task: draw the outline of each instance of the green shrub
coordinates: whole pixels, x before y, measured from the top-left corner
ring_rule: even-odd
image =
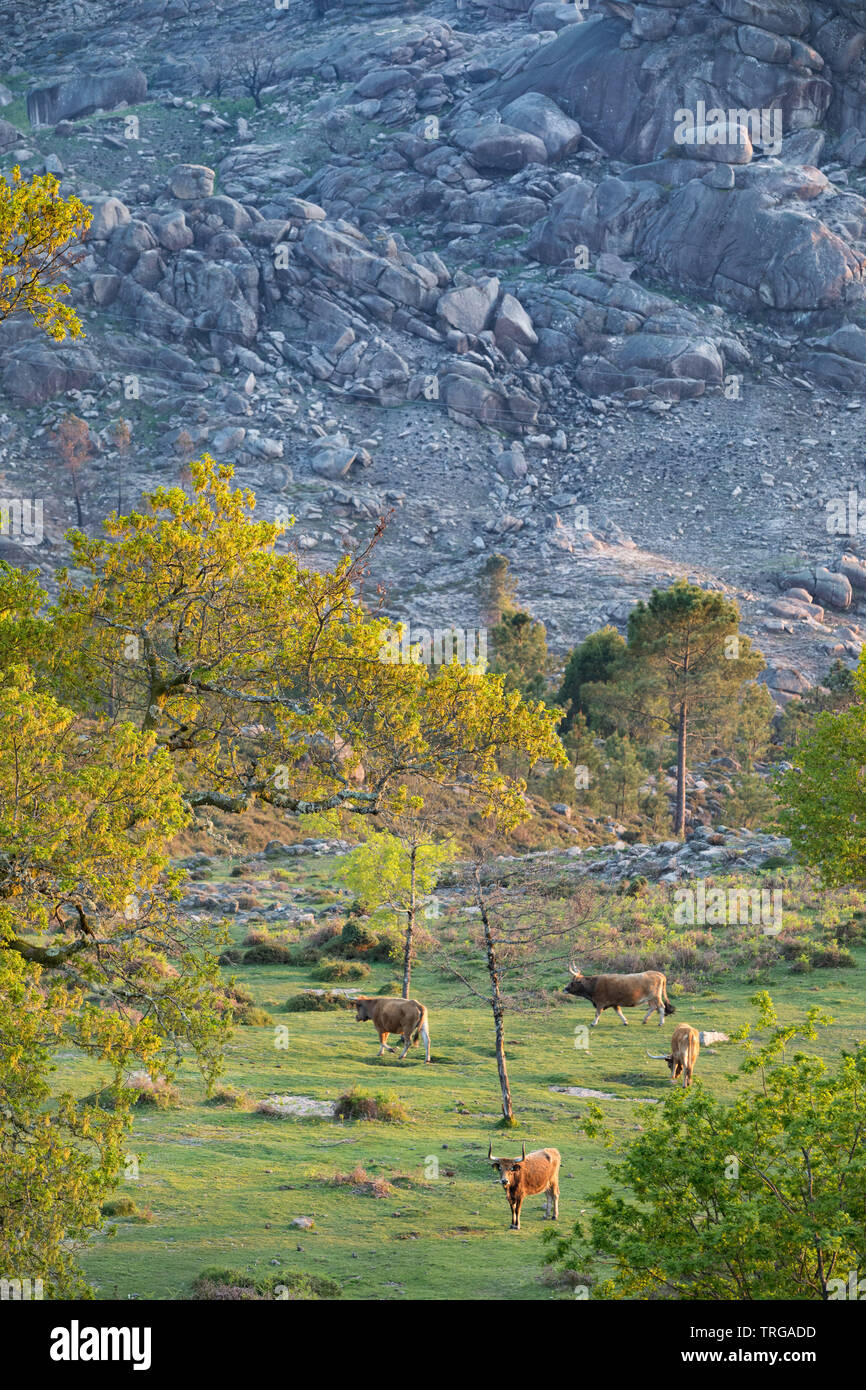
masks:
[[[244,958],[244,953],[240,948],[232,947],[224,951],[219,957],[219,965],[232,965],[241,963]]]
[[[247,965],[293,964],[293,951],[287,946],[274,943],[263,943],[252,947],[245,952],[242,962]]]
[[[260,1027],[267,1026],[273,1023],[271,1015],[263,1008],[251,1005],[245,1007],[243,1011],[236,1015],[236,1020],[241,1026]]]
[[[312,991],[304,991],[289,998],[284,1006],[284,1012],[306,1012],[344,1010],[354,1008],[353,1000],[344,995],[337,994],[332,992],[316,993]]]
[[[327,962],[312,972],[312,978],[327,982],[359,980],[370,975],[370,967],[362,962],[354,962],[342,960],[336,960],[331,962]]]
[[[408,1112],[402,1102],[391,1093],[378,1092],[373,1093],[354,1087],[339,1097],[335,1109],[335,1117],[351,1120],[376,1120],[391,1123],[402,1123],[408,1120]]]
[[[128,1221],[143,1223],[149,1223],[153,1218],[152,1211],[148,1208],[139,1208],[133,1199],[128,1197],[121,1197],[104,1202],[101,1207],[101,1215],[107,1218],[122,1218]]]

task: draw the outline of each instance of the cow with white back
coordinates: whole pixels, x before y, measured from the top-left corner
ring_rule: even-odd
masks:
[[[410,1045],[417,1045],[419,1035],[425,1045],[427,1063],[431,1062],[428,1014],[425,1006],[418,1001],[391,997],[371,997],[357,996],[354,1000],[357,1022],[372,1021],[380,1039],[379,1057],[385,1050],[396,1051],[386,1043],[389,1034],[401,1034],[404,1047],[399,1060],[405,1058]]]
[[[669,1003],[666,991],[666,977],[662,972],[652,970],[629,974],[605,974],[594,976],[587,976],[570,966],[571,980],[565,988],[565,993],[588,999],[596,1009],[595,1017],[591,1026],[595,1027],[604,1009],[613,1008],[625,1026],[628,1022],[622,1012],[622,1007],[647,1006],[647,1012],[642,1022],[646,1023],[651,1014],[658,1011],[660,1027],[663,1023],[664,1017],[675,1012],[674,1006]]]
[[[559,1220],[559,1176],[561,1157],[558,1149],[550,1148],[534,1151],[527,1155],[524,1141],[521,1159],[493,1157],[491,1140],[487,1160],[499,1171],[501,1184],[505,1190],[512,1212],[511,1230],[520,1230],[520,1213],[523,1202],[527,1196],[545,1193],[545,1219]]]

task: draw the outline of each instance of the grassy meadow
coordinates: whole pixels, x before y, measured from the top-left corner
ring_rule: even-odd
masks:
[[[561,1224],[574,1222],[590,1193],[603,1183],[605,1152],[580,1132],[585,1100],[551,1089],[556,1086],[592,1088],[614,1097],[599,1102],[612,1128],[624,1137],[640,1129],[645,1103],[660,1100],[670,1087],[667,1067],[644,1050],[665,1051],[675,1023],[731,1032],[756,1014],[748,1001],[758,988],[769,988],[782,1022],[799,1021],[818,1003],[836,1019],[811,1047],[829,1057],[866,1033],[866,946],[852,945],[853,964],[801,972],[788,960],[747,966],[735,951],[714,953],[714,977],[701,983],[700,961],[690,972],[668,970],[669,992],[678,1012],[660,1029],[631,1009],[627,1029],[609,1010],[590,1034],[588,1049],[576,1045],[594,1015],[590,1003],[561,996],[568,974],[560,958],[532,962],[533,982],[549,1001],[542,1011],[508,1016],[508,1061],[517,1125],[512,1131],[496,1128],[500,1115],[491,1012],[424,954],[415,969],[412,990],[430,1009],[433,1065],[424,1065],[422,1047],[380,1058],[373,1025],[355,1023],[354,1011],[284,1012],[285,1002],[303,989],[324,987],[314,965],[235,965],[223,967],[273,1019],[269,1025],[235,1027],[220,1084],[244,1092],[246,1109],[207,1100],[202,1080],[186,1062],[178,1073],[179,1105],[165,1109],[137,1107],[127,1149],[138,1158],[138,1177],[122,1181],[115,1198],[131,1198],[141,1216],[113,1215],[80,1260],[99,1298],[181,1299],[190,1297],[194,1278],[209,1268],[234,1269],[256,1278],[299,1273],[335,1280],[344,1299],[548,1299],[574,1296],[544,1273],[543,1196],[526,1199],[520,1233],[510,1233],[508,1204],[485,1160],[491,1135],[496,1153],[554,1145],[562,1151]],[[330,1103],[354,1086],[396,1097],[409,1115],[403,1123],[270,1117],[252,1108],[271,1095],[303,1096]],[[731,1042],[701,1051],[696,1080],[720,1096],[732,1096],[745,1081],[731,1077],[742,1050]],[[332,879],[334,861],[301,859],[284,868],[296,906],[315,903]],[[457,898],[446,907],[444,925],[454,956],[469,963],[474,920]],[[68,1055],[60,1064],[58,1082],[84,1095],[101,1082],[95,1070]],[[353,986],[370,995],[388,988],[398,970],[385,959]],[[799,933],[817,932],[822,896],[804,888]],[[850,894],[833,907],[834,919],[850,915]],[[238,946],[250,925],[237,922],[229,930]],[[275,1045],[277,1025],[288,1029],[286,1049]],[[298,1218],[312,1218],[312,1228],[291,1225]]]

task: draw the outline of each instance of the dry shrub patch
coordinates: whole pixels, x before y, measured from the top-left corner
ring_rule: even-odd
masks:
[[[409,1118],[408,1111],[403,1103],[391,1093],[379,1092],[374,1093],[365,1091],[357,1087],[353,1088],[339,1097],[335,1111],[335,1117],[351,1120],[375,1120],[391,1123],[405,1123]]]
[[[192,1299],[200,1301],[309,1301],[340,1298],[342,1291],[338,1282],[322,1276],[297,1272],[285,1272],[263,1276],[253,1276],[237,1270],[218,1268],[210,1268],[201,1272],[194,1280],[192,1286]]]

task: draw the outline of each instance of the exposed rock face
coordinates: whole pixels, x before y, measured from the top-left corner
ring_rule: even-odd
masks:
[[[604,180],[597,187],[579,180],[553,201],[549,217],[535,227],[530,239],[530,252],[547,264],[559,264],[581,243],[593,251],[637,256],[672,284],[686,284],[723,304],[749,311],[770,309],[806,315],[829,308],[841,309],[862,301],[864,258],[816,215],[804,219],[800,206],[829,192],[826,180],[814,171],[811,177],[791,175],[769,162],[736,175],[730,187],[718,187],[706,178],[694,178],[666,194],[662,185],[650,180],[655,172],[651,164],[628,172],[625,178]],[[860,228],[866,227],[866,201],[857,198],[854,212]],[[820,200],[810,211],[817,214],[826,205]],[[827,200],[828,214],[832,214],[832,194]]]
[[[31,90],[27,96],[27,115],[33,125],[55,124],[62,120],[84,116],[100,108],[107,110],[144,101],[147,94],[147,78],[139,67],[131,66],[104,74],[79,74],[69,79]]]
[[[21,21],[8,3],[1,25],[15,68],[0,91],[0,161],[57,174],[94,209],[72,285],[88,339],[58,347],[37,338],[19,318],[0,333],[0,458],[9,475],[40,476],[59,414],[71,408],[92,423],[94,458],[88,489],[95,520],[115,506],[118,465],[107,423],[120,412],[132,422],[129,495],[178,474],[176,447],[226,458],[268,507],[298,512],[297,543],[327,564],[380,515],[396,512],[388,559],[401,588],[427,602],[417,566],[435,575],[433,604],[446,592],[473,614],[476,563],[495,547],[511,554],[555,646],[627,616],[629,605],[685,568],[739,596],[769,658],[779,704],[826,671],[827,659],[855,660],[863,640],[856,617],[866,597],[866,517],[846,516],[863,453],[856,425],[866,386],[866,0],[599,0],[586,10],[555,0],[294,1],[285,11],[254,0],[80,4],[67,30],[44,5]],[[225,60],[241,46],[259,49],[273,65],[259,108],[237,119],[223,103],[246,95]],[[765,552],[809,557],[781,593]],[[846,519],[834,552],[825,527],[826,491],[845,501]],[[52,476],[43,489],[57,507],[56,539],[72,519]],[[24,72],[31,88],[29,129],[11,89]],[[136,103],[137,134],[123,107]]]
[[[596,18],[565,28],[553,43],[544,46],[513,75],[493,82],[483,93],[484,104],[501,109],[517,97],[534,91],[550,97],[611,155],[641,163],[660,157],[675,144],[678,111],[696,107],[702,100],[706,110],[779,109],[785,130],[819,125],[828,113],[834,89],[823,72],[825,62],[819,53],[801,44],[790,64],[746,54],[738,44],[736,26],[711,9],[689,4],[676,22],[676,32],[665,45],[665,61],[660,64],[658,43],[644,40],[631,47],[622,47],[624,29],[620,18]],[[799,7],[783,5],[778,13],[797,12]],[[621,12],[634,12],[634,6],[620,5]]]

